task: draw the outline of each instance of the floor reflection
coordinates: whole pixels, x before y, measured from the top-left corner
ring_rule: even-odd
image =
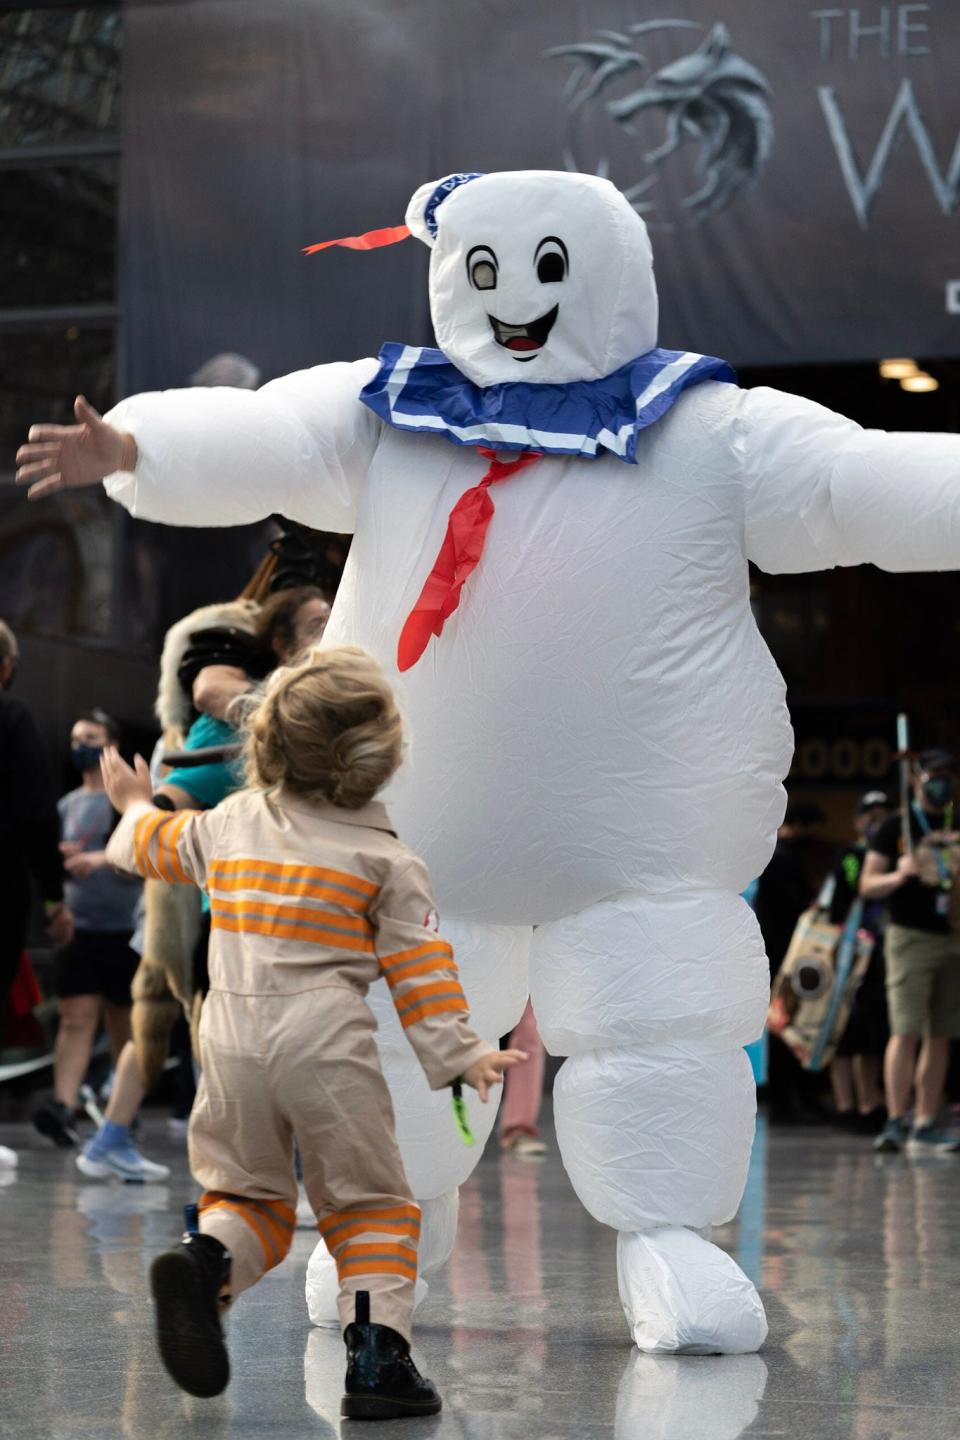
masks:
[[[445,1410],[438,1419],[403,1422],[403,1440],[733,1440],[769,1435],[798,1440],[953,1440],[960,1434],[960,1368],[956,1363],[956,1297],[960,1288],[960,1158],[914,1163],[903,1156],[878,1161],[867,1143],[826,1132],[759,1129],[741,1217],[715,1234],[761,1286],[772,1326],[762,1356],[678,1359],[642,1357],[633,1349],[617,1296],[614,1234],[590,1220],[571,1191],[554,1148],[541,1165],[489,1152],[463,1193],[458,1249],[417,1316],[416,1357],[444,1393]],[[0,1142],[21,1150],[21,1165],[0,1189],[0,1425],[21,1440],[283,1440],[354,1435],[339,1416],[345,1356],[339,1335],[308,1326],[302,1289],[313,1234],[298,1234],[290,1258],[237,1306],[228,1330],[234,1378],[226,1395],[212,1402],[193,1401],[176,1392],[155,1355],[146,1279],[150,1258],[179,1235],[183,1203],[194,1195],[182,1148],[149,1116],[147,1149],[173,1168],[169,1183],[154,1188],[89,1183],[77,1174],[71,1155],[55,1151],[23,1127],[0,1127]]]
[[[737,1440],[755,1420],[766,1389],[768,1369],[760,1355],[717,1357],[656,1357],[633,1354],[623,1373],[617,1397],[614,1440],[729,1440]]]

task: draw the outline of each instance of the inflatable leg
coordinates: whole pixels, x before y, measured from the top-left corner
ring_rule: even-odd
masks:
[[[483,1106],[472,1091],[465,1093],[476,1145],[468,1148],[460,1140],[452,1115],[450,1090],[431,1091],[399,1024],[385,985],[373,986],[368,998],[379,1024],[378,1041],[384,1073],[391,1092],[398,1140],[410,1184],[422,1212],[417,1303],[421,1303],[429,1288],[422,1277],[443,1267],[455,1242],[458,1188],[474,1170],[497,1117],[498,1094]],[[529,992],[530,930],[445,920],[442,933],[453,945],[474,1028],[496,1048],[500,1038],[514,1027],[523,1011]],[[320,1240],[309,1262],[306,1283],[307,1308],[313,1324],[339,1326],[336,1307],[337,1282],[334,1263]]]
[[[756,1103],[750,1063],[742,1049],[763,1027],[770,975],[756,921],[739,897],[716,890],[673,897],[622,896],[535,931],[533,952],[533,1003],[548,1050],[569,1056],[556,1081],[554,1103],[558,1142],[575,1190],[593,1217],[619,1231],[618,1260],[621,1300],[637,1345],[645,1351],[663,1353],[744,1353],[758,1349],[767,1334],[763,1308],[753,1285],[728,1256],[706,1239],[711,1226],[733,1218],[742,1196],[753,1137]]]

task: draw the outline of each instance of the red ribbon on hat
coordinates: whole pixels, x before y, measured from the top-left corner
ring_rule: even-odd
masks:
[[[462,587],[480,560],[491,518],[496,511],[488,487],[520,471],[541,457],[541,452],[525,452],[508,460],[501,460],[496,450],[478,446],[478,453],[492,463],[479,483],[464,493],[451,511],[443,544],[418,600],[403,626],[398,645],[398,667],[401,672],[409,669],[420,659],[433,635],[439,636],[447,619],[458,608]]]
[[[326,241],[304,248],[303,253],[308,256],[333,246],[339,246],[356,250],[369,250],[397,243],[409,237],[411,230],[405,225],[401,225],[373,230],[364,234]]]

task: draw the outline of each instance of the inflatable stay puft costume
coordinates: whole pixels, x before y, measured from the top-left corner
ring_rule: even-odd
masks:
[[[960,438],[871,432],[814,404],[768,389],[740,390],[722,360],[658,350],[653,259],[644,223],[610,182],[588,175],[525,171],[452,177],[417,191],[406,215],[410,232],[431,246],[430,299],[439,351],[388,343],[377,360],[323,365],[249,391],[197,389],[132,397],[107,418],[137,439],[137,471],[108,477],[107,492],[142,519],[199,526],[247,523],[277,511],[315,528],[355,534],[346,572],[323,643],[364,645],[392,676],[413,736],[412,754],[386,797],[400,836],[428,862],[477,1031],[492,1043],[516,1024],[530,990],[547,1049],[566,1058],[555,1088],[556,1135],[574,1188],[592,1215],[618,1232],[619,1293],[637,1345],[650,1352],[752,1352],[764,1342],[767,1321],[755,1287],[708,1235],[738,1210],[754,1131],[755,1090],[744,1046],[762,1030],[770,981],[758,927],[740,892],[768,863],[781,817],[793,742],[782,681],[749,610],[748,560],[775,574],[867,562],[896,571],[960,566]],[[480,1153],[458,1144],[446,1094],[432,1094],[404,1040],[385,986],[372,999],[408,1177],[423,1208],[422,1269],[443,1263],[454,1241],[457,1190]],[[307,1278],[312,1317],[335,1319],[333,1265],[320,1251]],[[493,1107],[471,1104],[472,1126],[484,1140],[494,1123]],[[401,228],[347,241],[361,250],[406,234]]]

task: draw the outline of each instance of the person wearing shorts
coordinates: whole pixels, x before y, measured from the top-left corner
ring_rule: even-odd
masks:
[[[875,1146],[883,1153],[902,1150],[948,1152],[960,1151],[960,1137],[939,1128],[936,1123],[946,1077],[951,1039],[960,1036],[960,936],[950,928],[951,878],[946,856],[942,856],[943,884],[933,885],[922,882],[913,850],[918,844],[952,828],[957,762],[948,751],[937,749],[922,753],[915,765],[912,802],[909,815],[911,849],[904,844],[902,816],[892,816],[872,835],[859,887],[866,900],[886,900],[891,921],[886,933],[886,987],[891,1037],[885,1053],[885,1086],[889,1119]],[[911,1131],[904,1118],[914,1094],[914,1123]]]
[[[61,849],[66,874],[65,899],[76,920],[74,938],[56,954],[55,972],[60,1018],[54,1053],[54,1096],[33,1114],[35,1128],[63,1148],[77,1145],[76,1113],[79,1089],[85,1077],[101,1020],[106,1030],[114,1064],[130,1035],[131,984],[139,959],[130,946],[141,882],[119,874],[106,862],[105,847],[117,818],[104,789],[100,771],[100,753],[117,739],[117,726],[103,711],[95,710],[78,717],[71,731],[71,759],[82,778],[80,786],[60,799]]]

